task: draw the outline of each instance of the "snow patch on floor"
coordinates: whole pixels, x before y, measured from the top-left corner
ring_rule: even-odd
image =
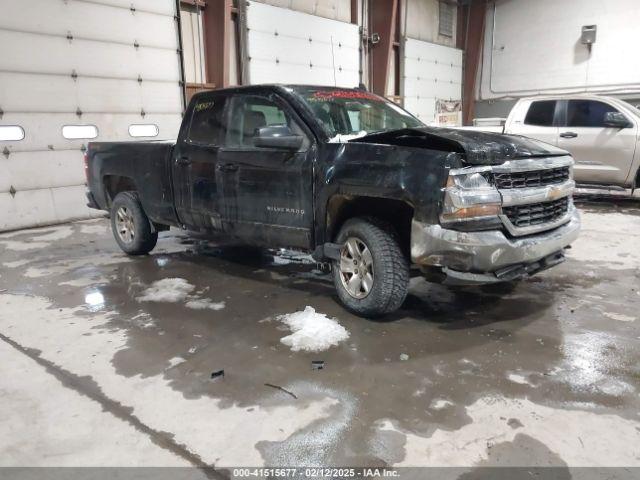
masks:
[[[533,386],[533,385],[526,376],[518,373],[508,373],[507,378],[512,382],[523,385],[528,385]]]
[[[451,401],[444,399],[434,399],[436,400],[432,401],[430,407],[433,409],[437,410],[441,410],[449,406],[453,406],[454,405]]]
[[[24,274],[28,277],[33,278],[56,275],[64,275],[72,272],[78,269],[82,269],[85,272],[93,267],[115,265],[132,261],[131,257],[117,253],[108,254],[99,254],[86,256],[81,258],[60,260],[48,264],[46,268],[41,268],[35,267],[31,270],[27,269]],[[29,260],[21,260],[14,262],[9,262],[17,266],[21,266],[29,262]],[[32,244],[26,243],[25,245],[34,245]]]
[[[37,236],[31,238],[32,241],[48,241],[46,242],[60,240],[68,237],[73,234],[73,228],[70,226],[62,226],[64,227],[59,227],[55,229],[49,233]]]
[[[23,276],[30,278],[38,278],[51,275],[53,273],[52,270],[48,269],[43,269],[35,267],[29,267],[24,271]]]
[[[186,360],[186,359],[182,357],[177,356],[168,360],[169,366],[164,370],[168,370],[173,368],[187,361]]]
[[[219,302],[214,302],[209,299],[194,299],[189,301],[184,305],[188,308],[199,310],[211,309],[212,310],[221,310],[225,308],[225,301]]]
[[[633,386],[623,381],[616,379],[612,378],[608,378],[596,384],[596,388],[600,391],[608,395],[619,397],[625,394],[633,392],[634,390]]]
[[[154,282],[137,297],[138,302],[167,302],[176,303],[186,300],[189,295],[196,287],[183,278],[166,278]]]
[[[602,314],[607,317],[614,320],[625,322],[632,322],[636,320],[636,317],[616,313],[612,312],[605,312]]]
[[[106,232],[107,230],[107,226],[105,225],[98,224],[96,225],[82,225],[80,228],[80,232],[84,234],[101,234]]]
[[[45,248],[51,244],[44,242],[29,242],[9,240],[1,241],[0,242],[1,245],[2,243],[7,250],[20,251],[24,251],[40,249]]]
[[[63,285],[75,287],[83,287],[106,283],[110,280],[104,277],[99,277],[97,278],[79,278],[61,282],[58,283],[58,285]]]
[[[285,324],[293,333],[280,339],[282,343],[290,347],[292,351],[299,351],[318,352],[326,350],[349,338],[349,332],[334,319],[329,318],[325,314],[317,313],[313,307],[307,306],[304,310],[293,313],[278,316],[276,319]]]
[[[52,226],[47,227],[40,227],[36,228],[28,229],[17,230],[0,234],[0,239],[13,238],[22,235],[36,234],[43,233],[51,232],[55,230],[60,227]]]
[[[226,305],[224,301],[216,302],[206,298],[201,298],[197,295],[192,294],[196,287],[183,278],[167,278],[154,282],[137,297],[138,302],[165,302],[176,303],[184,301],[187,308],[198,310],[220,310],[224,309]]]
[[[31,261],[27,259],[22,259],[24,260],[20,260],[9,262],[4,262],[3,265],[4,266],[11,269],[19,267],[27,264]]]
[[[313,258],[308,254],[296,251],[284,249],[280,249],[273,252],[273,265],[286,265],[293,264],[309,264],[314,263]]]

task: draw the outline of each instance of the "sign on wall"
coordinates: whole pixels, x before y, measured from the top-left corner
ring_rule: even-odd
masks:
[[[462,116],[462,102],[456,100],[452,101],[450,100],[436,99],[436,116],[435,123],[440,126],[457,126],[461,125]]]

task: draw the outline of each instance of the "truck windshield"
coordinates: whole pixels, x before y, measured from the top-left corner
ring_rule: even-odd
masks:
[[[375,132],[404,128],[425,126],[423,123],[397,105],[383,98],[366,91],[344,89],[315,87],[295,87],[294,90],[310,108],[325,130],[332,141],[340,142],[356,138]]]

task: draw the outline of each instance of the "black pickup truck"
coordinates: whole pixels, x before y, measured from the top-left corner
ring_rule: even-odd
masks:
[[[383,315],[400,307],[406,297],[411,272],[419,272],[429,280],[455,284],[478,284],[511,281],[530,275],[563,261],[563,251],[578,235],[580,220],[571,198],[574,187],[571,156],[553,146],[522,137],[429,127],[390,101],[363,90],[308,86],[256,85],[195,94],[187,110],[176,142],[91,142],[85,155],[90,207],[110,211],[114,237],[126,254],[147,254],[156,244],[158,232],[172,226],[219,236],[221,232],[242,243],[268,247],[285,247],[312,252],[316,260],[330,263],[339,298],[349,310],[365,316]]]

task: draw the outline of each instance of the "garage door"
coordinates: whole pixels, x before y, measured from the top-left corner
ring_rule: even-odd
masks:
[[[176,138],[181,119],[182,105],[181,76],[175,5],[175,0],[30,0],[26,2],[0,0],[0,151],[0,231],[53,223],[90,216],[93,212],[86,207],[82,153],[89,141],[152,139]]]
[[[407,39],[405,47],[405,76],[404,80],[405,108],[426,123],[434,123],[436,114],[436,104],[438,100],[449,102],[461,101],[462,91],[462,50],[419,40]]]
[[[350,23],[329,19],[284,8],[276,7],[256,2],[249,2],[247,10],[248,44],[248,64],[249,80],[252,84],[273,83],[333,85],[352,88],[357,87],[359,82],[359,39],[358,26]]]

